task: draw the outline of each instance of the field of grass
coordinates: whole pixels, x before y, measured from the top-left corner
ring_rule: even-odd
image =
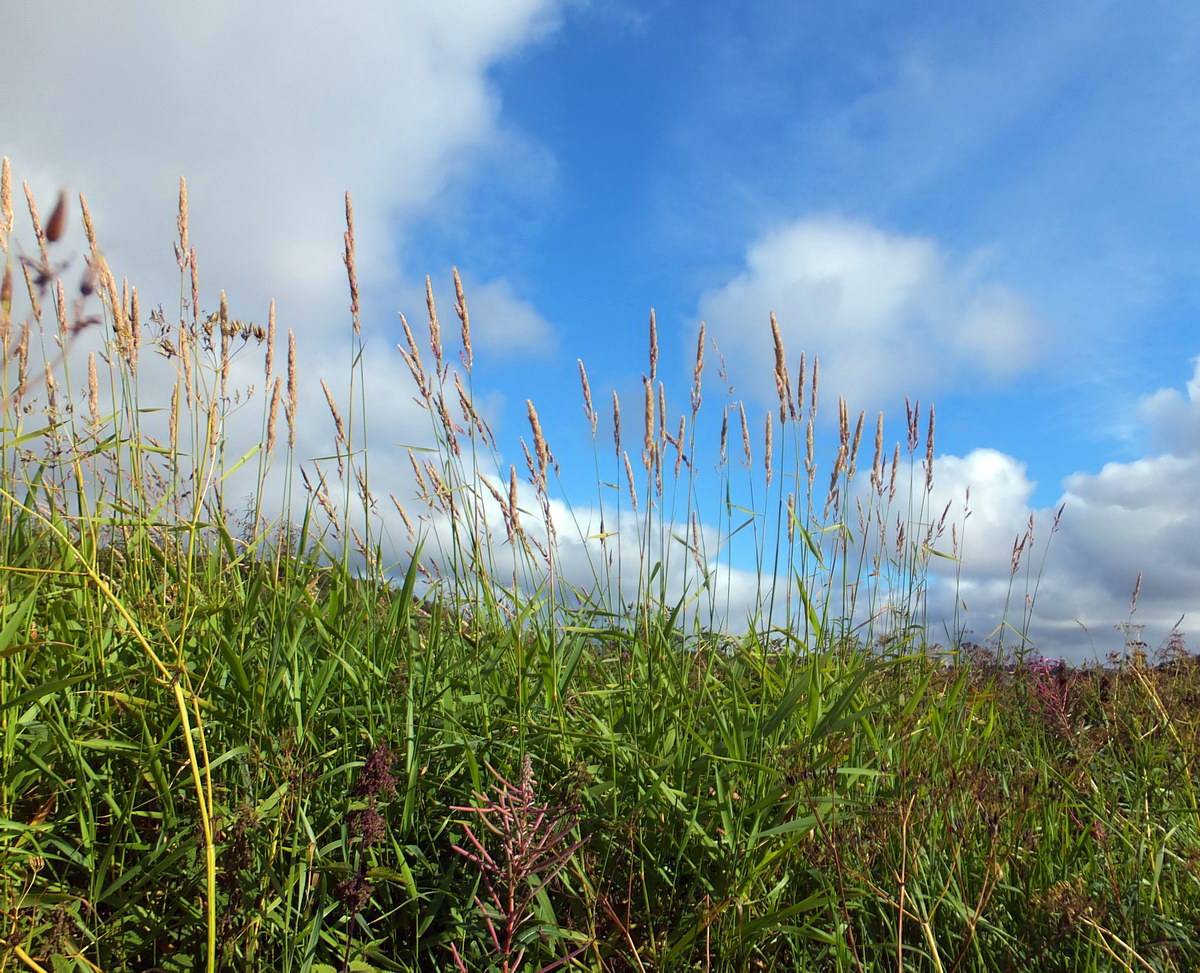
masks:
[[[90,251],[67,271],[53,251],[73,202],[40,220],[30,196],[29,251],[19,250],[7,159],[2,204],[0,536],[0,968],[38,971],[627,970],[1179,971],[1200,969],[1200,663],[1180,648],[1151,665],[1139,650],[1105,668],[1073,668],[995,649],[935,644],[924,615],[929,558],[958,556],[959,536],[944,537],[945,511],[929,510],[934,416],[909,407],[903,444],[887,448],[880,416],[869,472],[870,423],[839,405],[837,457],[819,470],[813,447],[819,376],[815,361],[792,372],[775,328],[777,409],[752,422],[739,402],[719,403],[720,441],[700,441],[707,346],[702,335],[680,425],[669,419],[652,322],[645,395],[603,436],[582,362],[582,403],[595,447],[598,525],[580,508],[558,519],[556,464],[531,401],[526,470],[508,466],[473,402],[468,298],[457,287],[456,353],[447,354],[431,296],[428,341],[403,325],[414,392],[429,410],[431,449],[410,451],[417,495],[375,497],[368,477],[353,222],[347,197],[346,262],[351,303],[348,403],[325,391],[333,449],[322,461],[297,454],[301,383],[293,340],[219,310],[203,313],[182,190],[177,253],[182,295],[176,314],[149,313],[109,269],[80,198]],[[762,576],[785,578],[741,635],[715,632],[704,622],[727,598],[733,542],[751,544]],[[571,584],[559,547],[578,525],[594,569],[588,587]],[[262,355],[258,392],[231,388],[232,365]],[[699,472],[715,463],[720,509],[700,509]],[[262,430],[249,451],[224,432],[232,414]],[[243,482],[256,498],[244,513],[226,495]]]

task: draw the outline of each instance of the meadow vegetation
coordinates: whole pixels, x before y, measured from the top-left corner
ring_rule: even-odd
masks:
[[[697,434],[712,349],[701,330],[692,385],[678,425],[669,417],[653,319],[642,401],[613,404],[610,440],[580,362],[584,427],[595,443],[597,498],[589,509],[566,505],[534,402],[521,468],[508,464],[473,400],[470,311],[456,274],[455,353],[446,353],[432,291],[420,339],[404,320],[402,354],[431,425],[426,448],[412,447],[413,495],[376,497],[368,473],[353,217],[348,196],[345,260],[351,299],[348,401],[324,388],[333,451],[317,460],[297,452],[301,385],[294,336],[235,318],[224,301],[204,312],[182,185],[176,253],[183,295],[175,312],[151,311],[109,270],[82,196],[41,219],[29,192],[29,252],[17,245],[11,171],[4,160],[2,209],[0,543],[0,968],[37,971],[624,970],[1186,971],[1200,967],[1200,829],[1195,778],[1200,743],[1200,665],[1178,642],[1159,660],[1138,647],[1102,668],[1043,661],[1022,639],[1026,612],[985,648],[931,634],[925,612],[930,557],[958,558],[963,541],[930,506],[934,413],[909,405],[901,444],[839,401],[833,463],[818,468],[818,363],[791,368],[772,319],[778,406],[757,420],[726,396],[710,443]],[[764,583],[760,613],[735,632],[709,624],[728,600],[734,544],[750,544]],[[560,535],[578,527],[593,573],[585,586],[562,569]],[[90,247],[80,266],[58,261],[66,221],[77,208]],[[249,450],[232,449],[226,423],[257,411],[261,437]],[[231,386],[234,364],[262,355],[257,391]],[[714,466],[721,504],[702,510],[699,475]],[[145,376],[167,374],[163,401],[143,401]],[[229,498],[237,483],[252,484],[246,510]],[[1021,571],[1028,531],[1013,546],[1013,575]]]

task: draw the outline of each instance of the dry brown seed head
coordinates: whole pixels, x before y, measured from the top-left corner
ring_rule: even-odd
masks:
[[[704,352],[706,332],[705,322],[701,321],[698,335],[696,359],[694,368],[693,387],[691,397],[693,416],[699,411],[701,404],[701,382],[704,365]]]
[[[1018,571],[1022,555],[1028,538],[1027,532],[1024,536],[1015,537],[1010,560],[1011,568],[1011,572],[1014,576]]]
[[[810,398],[810,414],[815,415],[817,411],[819,378],[819,358],[814,355],[812,374],[812,378]]]
[[[908,441],[907,439],[908,451],[911,455],[915,450],[919,442],[919,416],[920,410],[919,399],[911,406],[906,395],[905,401]]]
[[[343,258],[347,273],[351,299],[351,308],[353,326],[356,335],[361,335],[361,330],[359,300],[359,291],[356,273],[355,250],[355,240],[352,203],[350,193],[346,190],[345,197],[345,208],[346,230],[344,236],[344,253]]]
[[[13,396],[14,405],[19,405],[28,389],[28,370],[31,329],[28,321],[23,321],[21,329],[21,336],[16,349],[16,353],[18,365],[18,384]]]
[[[897,475],[900,451],[900,445],[897,441],[895,448],[892,461],[888,493],[889,493],[889,502],[894,500],[897,487]]]
[[[272,379],[276,326],[276,309],[275,302],[272,298],[269,308],[269,317],[267,333],[267,347],[265,357],[265,379],[268,385]]]
[[[681,416],[677,437],[674,443],[677,453],[677,457],[674,469],[674,473],[677,478],[681,465],[684,460],[684,457],[682,449],[686,427],[685,417]]]
[[[472,403],[462,382],[458,371],[454,370],[453,374],[457,392],[459,396],[460,408],[466,421],[473,426],[478,427],[480,426],[478,414],[474,408]]]
[[[408,533],[410,540],[415,536],[414,528],[404,508],[399,502],[393,494],[389,494],[395,507],[400,515]]]
[[[209,407],[207,419],[207,443],[210,451],[215,451],[221,439],[221,428],[222,424],[221,420],[220,403],[214,400]]]
[[[615,388],[612,393],[613,399],[614,432],[613,434],[615,450],[618,457],[621,455],[621,449],[620,436],[621,428],[620,419],[621,415],[618,396]]]
[[[57,385],[54,378],[51,363],[47,361],[44,364],[44,382],[47,390],[48,406],[48,410],[52,423],[57,415],[58,410],[56,393],[57,389]]]
[[[692,551],[694,559],[698,569],[703,573],[704,569],[701,553],[701,541],[698,514],[694,509],[692,512]]]
[[[67,310],[65,294],[65,289],[61,278],[56,278],[56,308],[58,324],[60,332],[66,331],[69,327],[67,316]]]
[[[631,501],[633,512],[638,512],[638,499],[631,466],[627,453],[622,453],[624,462]]]
[[[93,426],[98,426],[100,422],[98,379],[94,352],[90,352],[88,362],[88,390],[89,411]]]
[[[54,210],[46,226],[46,238],[49,242],[54,243],[61,239],[65,231],[67,219],[68,205],[68,198],[65,190],[61,190]]]
[[[591,425],[593,439],[596,433],[598,417],[593,408],[590,386],[584,365],[581,359],[577,359],[578,363],[580,374],[585,406],[585,414]]]
[[[188,251],[188,262],[190,278],[191,297],[193,316],[193,327],[197,326],[199,322],[198,268],[198,264],[194,247]]]
[[[179,407],[179,385],[175,383],[172,390],[169,421],[169,445],[172,462],[176,462],[178,457],[178,437],[180,412]],[[268,447],[268,454],[271,448]]]
[[[790,377],[786,369],[786,358],[780,328],[775,314],[771,311],[770,322],[774,346],[775,361],[774,372],[776,387],[780,405],[780,424],[786,423],[789,413],[794,416],[795,411],[790,382]]]
[[[533,434],[538,463],[538,472],[543,489],[546,482],[546,476],[549,463],[549,451],[544,437],[537,412],[531,400],[527,400],[527,414]]]
[[[659,434],[658,439],[660,443],[664,440],[666,428],[665,425],[666,420],[665,395],[665,390],[664,383],[660,381],[658,387],[658,404],[659,408],[658,419]]]
[[[426,482],[420,466],[411,448],[407,448],[406,451],[414,472],[416,482],[420,489],[422,495],[427,496],[429,492],[429,487]]]
[[[7,254],[7,239],[12,230],[14,223],[14,217],[12,205],[11,172],[10,160],[7,156],[0,160],[0,229],[3,233],[3,249]]]
[[[882,488],[883,452],[883,432],[884,416],[883,412],[878,412],[875,437],[874,452],[872,465],[871,484],[877,491]]]
[[[436,312],[436,308],[432,289],[431,278],[426,276],[426,293],[429,322],[431,348],[435,358],[436,368],[440,376],[442,361],[442,345],[440,327]]]
[[[94,257],[96,250],[96,236],[91,215],[84,196],[81,192],[78,197],[80,205],[85,236],[89,244],[91,251]]]
[[[926,468],[926,492],[931,492],[933,483],[934,449],[935,415],[935,408],[931,404],[929,408],[925,466]]]
[[[320,384],[327,400],[327,404],[335,423],[337,441],[344,444],[346,441],[345,431],[343,421],[339,413],[330,390],[324,379],[320,379]]]
[[[794,531],[796,515],[795,514],[795,507],[794,494],[790,491],[787,500],[787,536],[790,543],[794,540]]]
[[[518,497],[518,487],[516,471],[514,466],[510,464],[510,470],[508,504],[512,524],[512,528],[515,533],[521,534],[521,528],[519,516]]]
[[[22,262],[22,268],[32,312],[35,319],[40,322],[42,314],[41,306],[38,296],[38,289],[30,273],[30,265],[26,262]]]
[[[3,279],[0,283],[0,326],[7,333],[11,317],[11,309],[13,297],[13,291],[12,268],[11,263],[6,263]]]
[[[765,429],[765,446],[764,463],[766,474],[766,483],[769,487],[773,476],[772,455],[772,442],[773,438],[772,427],[772,416],[769,410],[766,414]]]
[[[857,466],[857,456],[860,447],[865,418],[865,410],[862,410],[858,418],[850,450],[848,462],[848,477],[852,480],[855,474]]]
[[[1143,577],[1143,572],[1139,571],[1135,584],[1132,595],[1128,614],[1131,616],[1136,612],[1136,608],[1140,593]]]
[[[296,375],[296,344],[293,330],[289,328],[288,333],[287,401],[285,409],[285,417],[287,421],[289,433],[288,438],[288,446],[290,450],[294,446],[298,401],[298,387]]]
[[[649,344],[650,381],[654,382],[656,378],[657,361],[659,352],[658,343],[655,312],[653,308],[650,310],[649,331],[650,335]]]
[[[800,413],[803,413],[805,402],[806,374],[806,357],[805,352],[801,351],[797,382],[797,400],[799,404],[798,408]]]
[[[458,440],[458,430],[452,421],[445,403],[445,397],[439,393],[435,397],[438,413],[446,433],[447,443],[455,456],[461,456],[461,447]]]
[[[130,349],[129,362],[131,370],[136,374],[141,341],[140,312],[136,287],[130,290],[130,320],[129,324],[130,330]],[[225,387],[223,383],[222,388],[222,395],[225,395]]]
[[[269,411],[267,433],[266,451],[269,458],[273,450],[276,439],[276,429],[278,410],[281,394],[282,379],[277,376],[272,387],[272,393]]]
[[[750,468],[752,461],[750,441],[744,403],[739,401],[738,405],[741,424],[741,428],[744,451],[744,463],[747,469]]]
[[[43,264],[47,266],[49,262],[44,229],[39,218],[37,206],[31,188],[28,183],[24,182],[23,187],[31,220],[40,251]]]
[[[469,371],[473,365],[473,354],[469,321],[469,315],[463,287],[457,267],[452,269],[456,298],[456,304],[455,309],[461,323],[461,334],[463,347],[462,360]]]
[[[651,455],[654,445],[654,398],[651,380],[643,375],[644,389],[644,450],[647,455]]]
[[[182,271],[191,255],[191,249],[189,245],[188,222],[188,199],[186,179],[182,176],[180,180],[177,217],[177,230],[179,237],[179,247],[177,252],[180,270]]]
[[[728,415],[729,409],[727,405],[723,410],[721,431],[720,438],[720,446],[719,455],[721,464],[724,465],[726,460],[727,448],[728,422]]]

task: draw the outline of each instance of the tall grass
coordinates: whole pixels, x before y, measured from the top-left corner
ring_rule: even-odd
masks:
[[[178,313],[143,313],[138,294],[110,272],[80,197],[89,250],[82,269],[56,263],[68,201],[43,224],[28,194],[34,252],[18,250],[8,161],[4,161],[0,243],[4,251],[0,605],[0,965],[33,970],[544,970],[1193,969],[1200,960],[1200,842],[1194,781],[1200,670],[1185,652],[1156,669],[1137,659],[1105,672],[943,655],[930,643],[925,605],[930,557],[959,555],[943,511],[931,509],[934,415],[909,406],[901,443],[838,401],[834,462],[818,467],[819,364],[801,359],[794,373],[773,320],[777,406],[759,417],[726,397],[709,429],[700,413],[711,383],[703,328],[680,422],[672,422],[653,317],[641,401],[613,399],[609,431],[580,362],[582,410],[595,447],[596,502],[572,507],[561,493],[554,453],[532,400],[521,471],[503,455],[475,401],[468,298],[454,275],[458,353],[447,352],[431,285],[421,338],[404,319],[401,352],[430,424],[427,440],[411,444],[412,494],[376,498],[367,469],[363,348],[350,198],[344,252],[351,303],[348,403],[322,388],[334,446],[316,461],[300,454],[301,390],[295,336],[235,318],[225,302],[204,314],[182,185],[176,254],[182,284]],[[763,597],[740,625],[736,570],[750,555]],[[247,355],[263,355],[258,392],[232,384]],[[255,408],[261,439],[243,448],[231,431]],[[254,485],[250,510],[239,516],[226,498],[243,481]]]

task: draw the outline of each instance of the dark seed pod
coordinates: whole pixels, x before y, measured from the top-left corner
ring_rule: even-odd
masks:
[[[59,199],[46,227],[46,239],[51,243],[56,242],[61,238],[65,230],[67,214],[67,196],[65,191],[60,191]]]

